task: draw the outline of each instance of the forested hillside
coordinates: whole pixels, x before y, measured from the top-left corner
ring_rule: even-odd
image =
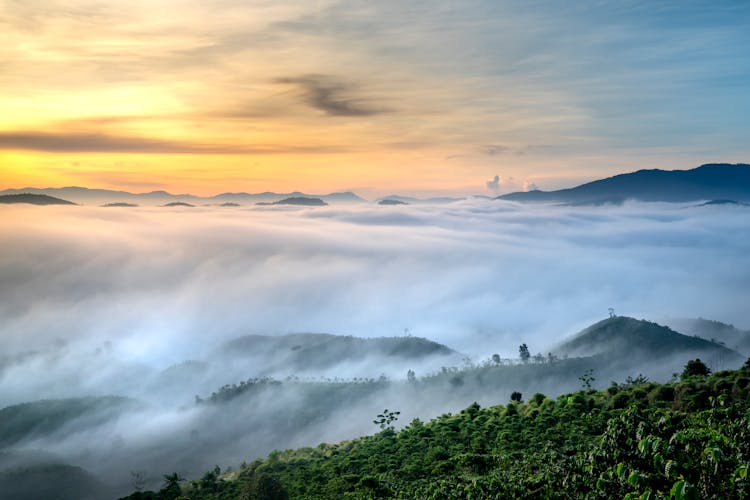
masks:
[[[551,399],[537,392],[523,401],[524,395],[514,393],[509,403],[482,409],[476,403],[456,414],[446,414],[426,423],[416,420],[396,432],[398,413],[393,408],[373,417],[381,432],[339,444],[276,452],[234,471],[208,470],[202,478],[185,481],[176,474],[165,475],[165,486],[160,492],[134,492],[127,500],[188,498],[192,500],[314,498],[559,498],[749,498],[748,468],[750,461],[750,359],[741,370],[712,373],[699,361],[688,362],[679,381],[659,385],[637,377],[600,391],[585,390]]]

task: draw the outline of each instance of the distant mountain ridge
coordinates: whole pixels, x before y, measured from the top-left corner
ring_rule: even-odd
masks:
[[[739,202],[750,202],[750,164],[726,164],[718,163],[705,165],[689,170],[641,170],[594,181],[571,188],[547,192],[538,190],[511,193],[499,196],[495,199],[525,202],[552,202],[578,204],[620,203],[629,199],[651,202],[684,202],[706,200],[729,200]]]
[[[40,205],[76,205],[73,202],[44,194],[25,193],[13,194],[6,194],[0,195],[0,203],[5,204],[19,204],[17,203]]]
[[[717,321],[700,318],[676,318],[678,319],[668,320],[667,323],[677,330],[687,335],[692,335],[708,340],[717,342],[746,356],[750,356],[750,331],[739,329],[732,325]]]
[[[329,204],[319,198],[315,198],[300,196],[293,197],[287,198],[273,202],[257,202],[256,205],[264,206],[275,205],[285,205],[308,206],[326,206]]]
[[[251,205],[260,202],[272,203],[290,198],[300,197],[317,198],[329,203],[343,204],[368,203],[365,199],[352,192],[337,192],[321,195],[307,194],[295,191],[291,193],[277,193],[273,192],[253,193],[240,192],[234,193],[224,193],[212,196],[204,197],[188,194],[173,194],[162,190],[140,193],[133,193],[125,191],[101,189],[93,189],[84,187],[73,186],[60,188],[40,188],[28,187],[20,189],[8,189],[0,191],[0,195],[42,195],[63,198],[81,204],[125,203],[147,205],[164,205],[177,202],[196,204],[222,204],[231,203]]]
[[[664,326],[648,321],[622,316],[615,316],[596,323],[586,328],[560,345],[555,351],[560,354],[572,356],[598,356],[605,360],[605,364],[610,365],[634,366],[639,363],[659,361],[666,369],[674,359],[679,360],[676,367],[686,359],[701,357],[715,368],[740,364],[743,358],[739,353],[720,344],[695,336],[684,335]]]

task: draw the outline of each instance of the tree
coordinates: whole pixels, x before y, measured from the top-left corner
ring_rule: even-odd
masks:
[[[531,356],[528,348],[526,344],[524,343],[519,346],[519,354],[520,358],[523,363],[527,363],[529,360]]]
[[[510,400],[516,402],[520,403],[522,400],[522,393],[517,391],[513,391],[510,397]]]
[[[400,415],[400,411],[391,411],[385,408],[382,414],[378,414],[376,419],[372,422],[379,426],[381,430],[389,429],[393,430],[393,426],[391,424],[398,419],[398,415]]]
[[[173,500],[181,495],[180,483],[186,480],[176,472],[175,473],[164,475],[164,486],[159,492],[159,496],[158,498],[166,500]]]
[[[689,360],[685,366],[682,375],[682,379],[692,376],[705,376],[710,375],[711,371],[698,357],[694,360]]]
[[[499,354],[493,354],[492,356],[492,360],[495,365],[499,365],[501,361]]]
[[[272,476],[262,471],[255,470],[250,477],[245,486],[240,498],[243,500],[287,500],[289,496],[286,490],[280,482]]]
[[[416,375],[414,371],[410,369],[407,372],[407,381],[411,383],[415,382],[416,380]]]
[[[594,369],[589,369],[584,372],[585,373],[578,378],[581,382],[584,389],[589,390],[592,388],[592,384],[595,380],[593,373]]]
[[[145,471],[139,470],[130,471],[131,477],[131,482],[133,487],[135,491],[139,492],[144,490],[145,485],[147,476]]]

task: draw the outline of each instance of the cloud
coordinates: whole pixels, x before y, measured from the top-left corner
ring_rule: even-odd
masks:
[[[538,353],[607,314],[610,306],[620,314],[646,318],[701,316],[750,327],[746,304],[750,274],[750,243],[746,208],[625,203],[616,207],[571,207],[529,206],[495,200],[471,199],[446,205],[411,205],[393,210],[372,206],[287,210],[195,208],[189,211],[147,207],[123,210],[88,207],[3,206],[0,217],[0,334],[4,349],[0,361],[0,392],[3,405],[44,398],[120,394],[141,400],[139,408],[97,427],[67,426],[64,433],[29,443],[96,472],[125,480],[122,494],[129,492],[129,471],[147,467],[157,475],[174,470],[194,476],[216,464],[233,466],[277,448],[312,446],[372,432],[372,416],[386,407],[398,407],[406,418],[425,418],[466,406],[477,397],[468,393],[382,391],[334,409],[309,426],[282,433],[278,415],[310,414],[309,400],[294,385],[220,410],[192,406],[192,398],[258,374],[271,360],[261,358],[240,363],[227,363],[215,354],[224,341],[249,333],[326,332],[369,337],[410,333],[440,341],[478,360],[495,353],[514,358],[521,341]],[[375,376],[382,371],[394,378],[403,378],[407,366],[382,361],[340,364],[325,375]],[[167,385],[163,370],[189,359],[202,360],[208,366],[195,377],[185,373]],[[550,393],[560,388],[556,381],[534,381],[533,390]],[[497,393],[483,394],[480,404],[495,404],[508,396]]]
[[[508,147],[500,145],[488,145],[486,146],[482,146],[481,151],[485,154],[490,156],[494,156],[508,152],[512,149]]]
[[[287,146],[273,145],[239,146],[234,145],[193,143],[95,133],[52,133],[31,131],[0,132],[0,150],[27,150],[60,153],[104,153],[109,152],[145,154],[272,154],[295,153],[332,153],[340,150],[334,147],[291,145]]]
[[[499,175],[495,175],[493,179],[489,181],[486,182],[486,186],[488,190],[495,192],[499,191],[500,179]]]
[[[301,89],[303,102],[312,108],[322,111],[326,114],[332,116],[361,117],[376,115],[390,112],[385,108],[372,106],[367,103],[367,99],[350,97],[354,87],[350,84],[338,81],[328,75],[304,75],[306,76],[280,78],[276,79],[275,83],[296,85]]]

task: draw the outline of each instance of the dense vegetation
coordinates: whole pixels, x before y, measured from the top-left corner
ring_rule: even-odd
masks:
[[[551,399],[537,393],[526,401],[482,409],[475,403],[457,414],[446,414],[426,423],[415,420],[399,431],[390,426],[392,419],[375,419],[384,429],[375,435],[333,445],[271,453],[267,458],[243,465],[236,471],[211,470],[198,479],[184,483],[176,473],[165,477],[165,486],[160,492],[136,492],[127,499],[166,499],[187,498],[191,500],[313,498],[615,498],[748,498],[750,490],[750,359],[741,370],[707,374],[696,361],[687,366],[681,380],[666,384],[651,383],[642,376],[600,391],[585,390]],[[585,374],[580,378],[584,386],[588,385]]]
[[[61,431],[71,433],[74,429],[64,427],[77,420],[77,426],[83,428],[100,424],[108,419],[115,418],[119,413],[136,405],[135,401],[128,398],[115,396],[106,396],[102,397],[86,397],[37,401],[10,406],[0,409],[0,450],[22,441],[27,440]],[[78,419],[86,419],[85,424]]]

